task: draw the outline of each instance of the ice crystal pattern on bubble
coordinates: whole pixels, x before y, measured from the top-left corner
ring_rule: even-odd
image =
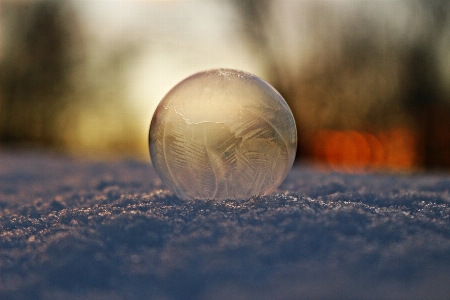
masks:
[[[183,199],[247,199],[253,196],[268,194],[274,191],[285,178],[292,166],[295,156],[297,141],[296,127],[291,111],[282,96],[266,82],[258,77],[245,72],[228,69],[216,69],[195,74],[187,78],[175,86],[161,101],[154,114],[150,128],[149,141],[152,164],[162,180],[174,194]]]

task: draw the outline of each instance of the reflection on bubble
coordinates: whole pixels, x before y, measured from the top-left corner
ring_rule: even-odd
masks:
[[[273,192],[286,177],[294,161],[297,142],[297,136],[294,118],[286,102],[276,90],[263,80],[249,73],[228,69],[216,69],[195,74],[187,78],[175,86],[161,101],[154,114],[151,124],[149,138],[150,153],[153,165],[160,177],[173,193],[183,199],[244,199]]]

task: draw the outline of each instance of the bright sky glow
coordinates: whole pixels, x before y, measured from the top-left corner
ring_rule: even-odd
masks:
[[[91,51],[101,53],[103,48],[112,45],[135,44],[139,49],[126,70],[127,102],[131,108],[142,135],[146,137],[153,112],[161,99],[174,85],[187,76],[202,70],[222,67],[240,69],[257,74],[262,73],[257,63],[244,43],[235,26],[236,21],[231,8],[226,2],[211,1],[81,1],[76,3],[81,13],[81,22],[89,37]]]

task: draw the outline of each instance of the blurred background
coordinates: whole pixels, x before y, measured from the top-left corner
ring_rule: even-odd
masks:
[[[264,0],[176,1],[76,0],[68,1],[30,0],[1,0],[0,5],[0,148],[43,148],[78,156],[103,159],[131,158],[149,161],[147,139],[150,120],[159,101],[175,84],[195,72],[220,67],[241,69],[258,75],[274,86],[286,99],[296,118],[299,139],[297,161],[317,164],[325,169],[348,172],[371,171],[410,171],[434,169],[450,171],[450,1],[403,0],[393,1],[300,1]]]

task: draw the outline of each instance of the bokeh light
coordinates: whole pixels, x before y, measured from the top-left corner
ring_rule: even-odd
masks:
[[[316,162],[323,167],[336,171],[349,172],[358,172],[388,170],[405,171],[417,168],[421,165],[421,159],[417,150],[417,138],[412,131],[402,128],[398,128],[375,133],[352,131],[322,130],[318,131],[314,138],[313,153],[313,157]]]

